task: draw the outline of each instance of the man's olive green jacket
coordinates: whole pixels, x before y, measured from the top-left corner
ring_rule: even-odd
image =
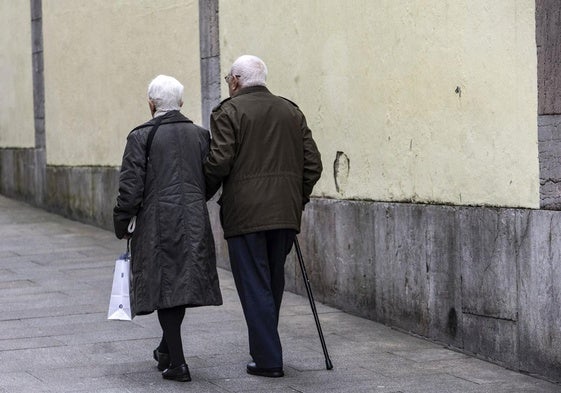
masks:
[[[212,197],[222,185],[222,194],[218,202],[221,206],[220,214],[225,238],[256,232],[277,229],[293,229],[300,232],[301,217],[304,206],[309,200],[313,187],[320,177],[322,170],[321,157],[303,114],[295,104],[281,97],[273,95],[264,85],[244,88],[231,98],[225,100],[211,113],[211,129],[212,137],[209,154],[204,165],[208,198]]]

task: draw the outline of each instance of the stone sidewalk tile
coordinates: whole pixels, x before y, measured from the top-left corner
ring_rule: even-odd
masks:
[[[246,326],[230,271],[219,270],[224,306],[188,309],[183,326],[184,348],[194,381],[183,383],[163,380],[151,356],[152,349],[158,344],[161,332],[155,315],[138,317],[130,322],[106,320],[114,261],[124,250],[126,242],[117,240],[111,232],[60,217],[0,195],[0,393],[86,393],[142,393],[167,392],[227,393],[232,392],[257,393],[330,393],[334,392],[427,393],[546,393],[561,392],[560,385],[508,370],[371,321],[353,316],[322,304],[317,306],[334,369],[327,372],[318,336],[307,298],[286,292],[279,327],[284,350],[286,376],[276,380],[247,375],[245,365],[249,360]]]

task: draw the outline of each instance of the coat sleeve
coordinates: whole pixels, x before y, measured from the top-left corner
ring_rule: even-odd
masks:
[[[208,156],[210,143],[210,132],[207,130],[203,130],[200,144],[201,150],[201,160],[204,164],[204,162]]]
[[[204,164],[204,168],[206,183],[206,197],[208,201],[219,189],[223,181],[229,174],[234,162],[236,146],[235,128],[232,123],[230,116],[222,110],[218,109],[211,114],[210,124],[211,128],[211,138],[209,152]]]
[[[113,211],[114,227],[117,238],[122,239],[127,233],[127,228],[131,218],[137,214],[143,201],[145,174],[145,146],[139,140],[138,133],[134,132],[129,135],[123,156],[119,179],[119,192],[116,204]]]
[[[302,115],[302,120],[301,127],[303,134],[304,158],[303,183],[303,207],[308,203],[314,186],[320,178],[322,171],[322,167],[321,156],[316,144],[312,136],[312,132],[307,125],[304,115]]]

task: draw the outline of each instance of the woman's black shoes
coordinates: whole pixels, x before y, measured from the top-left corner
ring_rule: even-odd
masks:
[[[173,380],[182,382],[186,382],[191,381],[190,373],[188,367],[185,363],[177,367],[171,368],[170,365],[170,358],[169,354],[158,351],[156,348],[153,352],[153,357],[158,363],[157,370],[163,371],[162,375],[164,379]]]
[[[170,367],[170,359],[169,354],[161,352],[159,352],[157,348],[153,352],[153,356],[154,358],[158,363],[157,367],[159,371],[163,371]]]
[[[285,376],[282,368],[258,368],[254,362],[251,362],[247,364],[247,373],[254,375],[274,378],[281,377]]]
[[[162,372],[163,379],[173,380],[182,382],[186,382],[191,381],[191,378],[188,366],[185,363],[177,367],[172,368],[168,368]]]

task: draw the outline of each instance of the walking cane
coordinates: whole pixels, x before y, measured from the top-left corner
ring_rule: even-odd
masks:
[[[296,250],[306,289],[308,297],[318,332],[323,351],[325,357],[326,367],[327,370],[331,370],[333,366],[328,353],[321,327],[313,296],[309,280],[304,263],[300,247],[297,239],[295,236],[294,242]]]

